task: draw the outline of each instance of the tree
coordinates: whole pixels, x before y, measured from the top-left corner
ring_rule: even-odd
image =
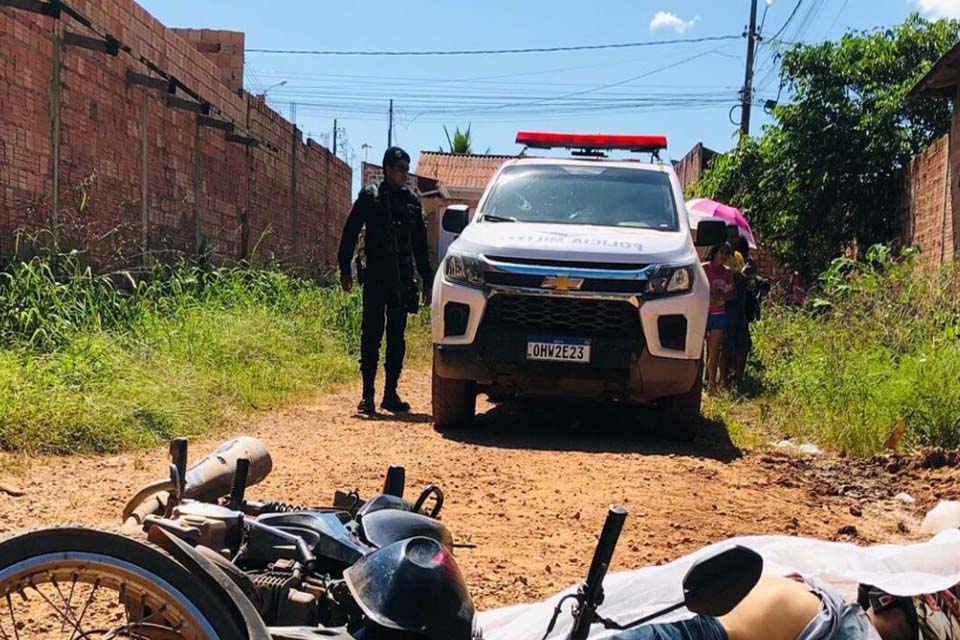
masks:
[[[839,42],[792,46],[782,59],[782,87],[793,99],[774,108],[774,124],[766,126],[761,136],[742,141],[735,150],[714,159],[697,188],[695,193],[740,206],[765,242],[808,277],[821,270],[845,243],[856,239],[861,247],[894,239],[898,233],[901,170],[908,160],[950,129],[950,106],[943,100],[907,100],[907,93],[941,56],[955,44],[960,22],[948,20],[928,21],[913,13],[905,22],[890,29],[846,33]]]
[[[457,127],[452,139],[445,124],[444,130],[448,143],[450,153],[454,153],[467,154],[472,153],[471,124],[468,124],[467,129],[463,132]]]

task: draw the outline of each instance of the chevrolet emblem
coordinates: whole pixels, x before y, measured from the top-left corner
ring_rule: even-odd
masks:
[[[563,275],[545,277],[542,283],[542,287],[546,289],[551,289],[559,291],[573,291],[580,290],[584,281],[582,278],[573,278]]]

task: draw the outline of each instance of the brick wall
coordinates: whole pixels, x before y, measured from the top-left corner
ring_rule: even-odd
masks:
[[[233,91],[239,94],[243,88],[243,75],[245,34],[241,32],[206,29],[182,29],[172,28],[173,32],[191,44],[201,53],[205,55],[217,68],[221,82],[225,84]]]
[[[930,268],[935,268],[952,255],[953,238],[952,227],[952,209],[950,201],[950,172],[947,170],[950,136],[944,136],[931,145],[924,154],[914,157],[904,170],[904,210],[902,244],[919,247],[921,254],[921,261]]]
[[[54,38],[71,31],[86,36],[97,35],[64,14],[61,20],[9,8],[0,8],[0,205],[0,257],[10,256],[17,230],[57,229],[61,246],[78,245],[105,259],[121,251],[129,257],[140,252],[145,237],[148,252],[163,257],[194,253],[199,236],[219,262],[228,263],[251,255],[260,260],[274,259],[316,274],[335,264],[335,245],[350,205],[351,169],[311,139],[305,142],[292,125],[257,98],[242,91],[242,34],[209,31],[185,32],[191,42],[165,27],[132,0],[71,0],[71,6],[90,18],[101,35],[109,34],[134,51],[113,56],[74,46],[61,46],[59,83],[53,82]],[[210,117],[230,123],[238,134],[257,140],[256,148],[228,141],[223,130],[198,125],[197,113],[169,106],[166,92],[126,82],[127,70],[159,79],[138,57],[142,56],[210,103]],[[58,85],[60,94],[59,170],[54,172],[53,106]],[[189,94],[178,88],[175,98],[193,100]]]
[[[370,185],[378,185],[383,179],[383,170],[380,165],[372,164],[365,162],[361,162],[361,188]],[[408,183],[415,180],[412,175],[408,179]]]
[[[361,188],[371,185],[379,185],[384,179],[383,168],[379,165],[373,164],[366,162],[361,162]],[[419,182],[419,177],[415,174],[411,172],[408,176],[406,184],[410,189],[419,194],[420,193]]]
[[[683,158],[675,163],[675,169],[682,187],[685,193],[690,186],[695,184],[699,181],[704,169],[706,168],[709,162],[717,153],[705,147],[702,142],[698,142]]]

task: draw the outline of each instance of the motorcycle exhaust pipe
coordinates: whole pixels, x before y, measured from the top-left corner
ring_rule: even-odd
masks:
[[[124,532],[135,533],[147,515],[157,513],[168,497],[164,493],[181,493],[182,497],[203,501],[215,501],[231,492],[239,460],[246,459],[249,463],[245,486],[255,485],[265,479],[272,469],[272,459],[265,445],[254,437],[241,436],[225,442],[212,452],[189,467],[181,477],[182,487],[176,487],[170,479],[156,481],[145,486],[128,502],[123,511]],[[178,466],[185,465],[185,459],[175,461]],[[177,447],[177,452],[185,452],[185,447]]]
[[[246,487],[262,482],[272,470],[272,459],[265,445],[255,438],[248,436],[241,436],[222,444],[215,450],[188,468],[185,475],[184,490],[184,498],[206,501],[214,500],[230,494],[239,459],[249,460],[246,482]]]

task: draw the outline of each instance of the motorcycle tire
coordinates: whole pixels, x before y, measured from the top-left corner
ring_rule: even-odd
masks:
[[[183,637],[189,640],[222,640],[245,639],[248,635],[242,620],[233,614],[229,594],[211,589],[165,552],[150,543],[105,531],[82,527],[57,527],[38,529],[15,535],[0,542],[0,593],[9,593],[31,588],[43,595],[35,585],[61,572],[72,576],[76,587],[78,574],[83,574],[84,580],[97,579],[93,592],[102,585],[120,585],[119,593],[134,593],[133,588],[141,589],[143,594],[149,593],[153,601],[164,605],[159,611],[176,612],[189,621],[190,634],[185,631]],[[30,631],[21,629],[19,637],[30,637]],[[61,613],[68,624],[73,624],[68,616]],[[51,583],[60,590],[55,580]]]

